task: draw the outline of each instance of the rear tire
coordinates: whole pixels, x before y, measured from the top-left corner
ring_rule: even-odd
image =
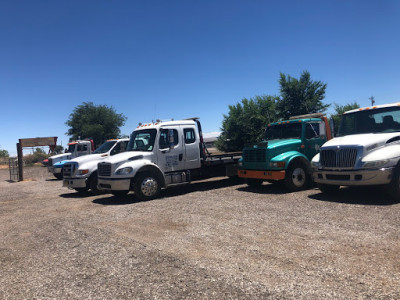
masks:
[[[157,176],[151,173],[143,173],[139,174],[134,184],[134,190],[137,198],[144,201],[151,200],[157,198],[161,190],[161,182]]]
[[[340,187],[339,185],[320,184],[317,184],[317,186],[320,190],[322,193],[327,194],[333,194],[337,193]]]
[[[292,192],[302,190],[306,188],[310,185],[310,174],[308,174],[307,169],[307,168],[304,163],[300,162],[294,162],[289,165],[289,166],[286,172],[286,176],[285,177],[284,182],[286,189],[287,189]]]

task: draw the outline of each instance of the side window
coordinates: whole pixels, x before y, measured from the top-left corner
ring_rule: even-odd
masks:
[[[110,155],[114,155],[120,153],[121,151],[121,144],[123,143],[117,143],[117,144],[112,150],[110,154]]]
[[[85,144],[78,144],[77,152],[78,151],[79,152],[83,151],[87,151],[87,145]]]
[[[191,144],[195,142],[196,141],[194,129],[190,128],[186,128],[188,129],[184,129],[184,134],[185,144]]]
[[[159,149],[162,149],[169,148],[169,138],[168,134],[169,130],[167,129],[162,129],[160,133],[159,144]],[[174,142],[174,146],[178,144],[178,134],[177,130],[173,129]]]
[[[320,135],[320,123],[316,123],[318,122],[314,123],[307,123],[306,126],[306,139],[310,139],[312,138],[319,137]]]

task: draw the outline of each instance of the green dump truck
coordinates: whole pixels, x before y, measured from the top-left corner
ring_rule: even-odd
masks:
[[[268,124],[265,133],[263,141],[251,145],[247,145],[243,150],[242,157],[239,161],[239,165],[238,176],[245,179],[246,183],[250,186],[256,186],[261,185],[263,181],[274,182],[284,182],[286,188],[290,191],[296,191],[307,188],[312,181],[310,160],[320,151],[320,147],[328,140],[332,138],[332,135],[328,120],[322,113],[312,114],[292,117],[288,120]]]

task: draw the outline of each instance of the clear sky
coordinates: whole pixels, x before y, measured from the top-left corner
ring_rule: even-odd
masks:
[[[370,105],[369,97],[374,96],[377,104],[400,101],[400,1],[342,0],[311,1],[203,0],[118,1],[88,0],[66,0],[32,1],[0,0],[0,149],[5,149],[15,156],[18,138],[57,136],[64,146],[68,143],[66,120],[75,107],[85,101],[93,101],[96,105],[105,104],[128,117],[121,133],[128,134],[140,123],[158,119],[201,117],[204,132],[219,131],[223,117],[228,111],[228,106],[258,95],[279,95],[278,77],[281,72],[298,78],[303,70],[309,70],[312,79],[327,83],[325,103],[345,104],[356,101],[362,106]]]

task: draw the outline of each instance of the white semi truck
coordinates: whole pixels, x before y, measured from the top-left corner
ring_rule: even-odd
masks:
[[[94,151],[93,154],[75,158],[64,163],[63,170],[63,186],[73,189],[79,192],[87,192],[89,189],[94,196],[100,192],[97,188],[97,167],[99,162],[111,156],[124,152],[127,148],[129,140],[128,138],[124,139],[119,139],[107,141]]]
[[[78,140],[73,142],[68,143],[68,147],[65,152],[65,153],[52,156],[48,159],[48,171],[54,175],[58,179],[62,179],[63,175],[62,171],[65,162],[74,158],[90,154],[94,151],[94,145],[93,140]]]
[[[343,114],[337,137],[327,142],[321,147],[321,151],[312,160],[313,178],[322,192],[328,193],[337,191],[340,186],[386,185],[388,190],[393,197],[400,198],[400,185],[399,181],[400,169],[400,103],[395,103],[351,110]]]
[[[158,121],[154,123],[139,125],[131,135],[127,151],[123,153],[110,157],[98,164],[98,188],[112,193],[116,195],[125,195],[130,191],[134,191],[137,198],[144,200],[154,199],[158,196],[162,188],[189,183],[193,180],[210,177],[223,176],[237,176],[237,163],[242,153],[234,153],[214,155],[210,154],[205,147],[203,139],[200,121],[196,118],[164,122]]]

